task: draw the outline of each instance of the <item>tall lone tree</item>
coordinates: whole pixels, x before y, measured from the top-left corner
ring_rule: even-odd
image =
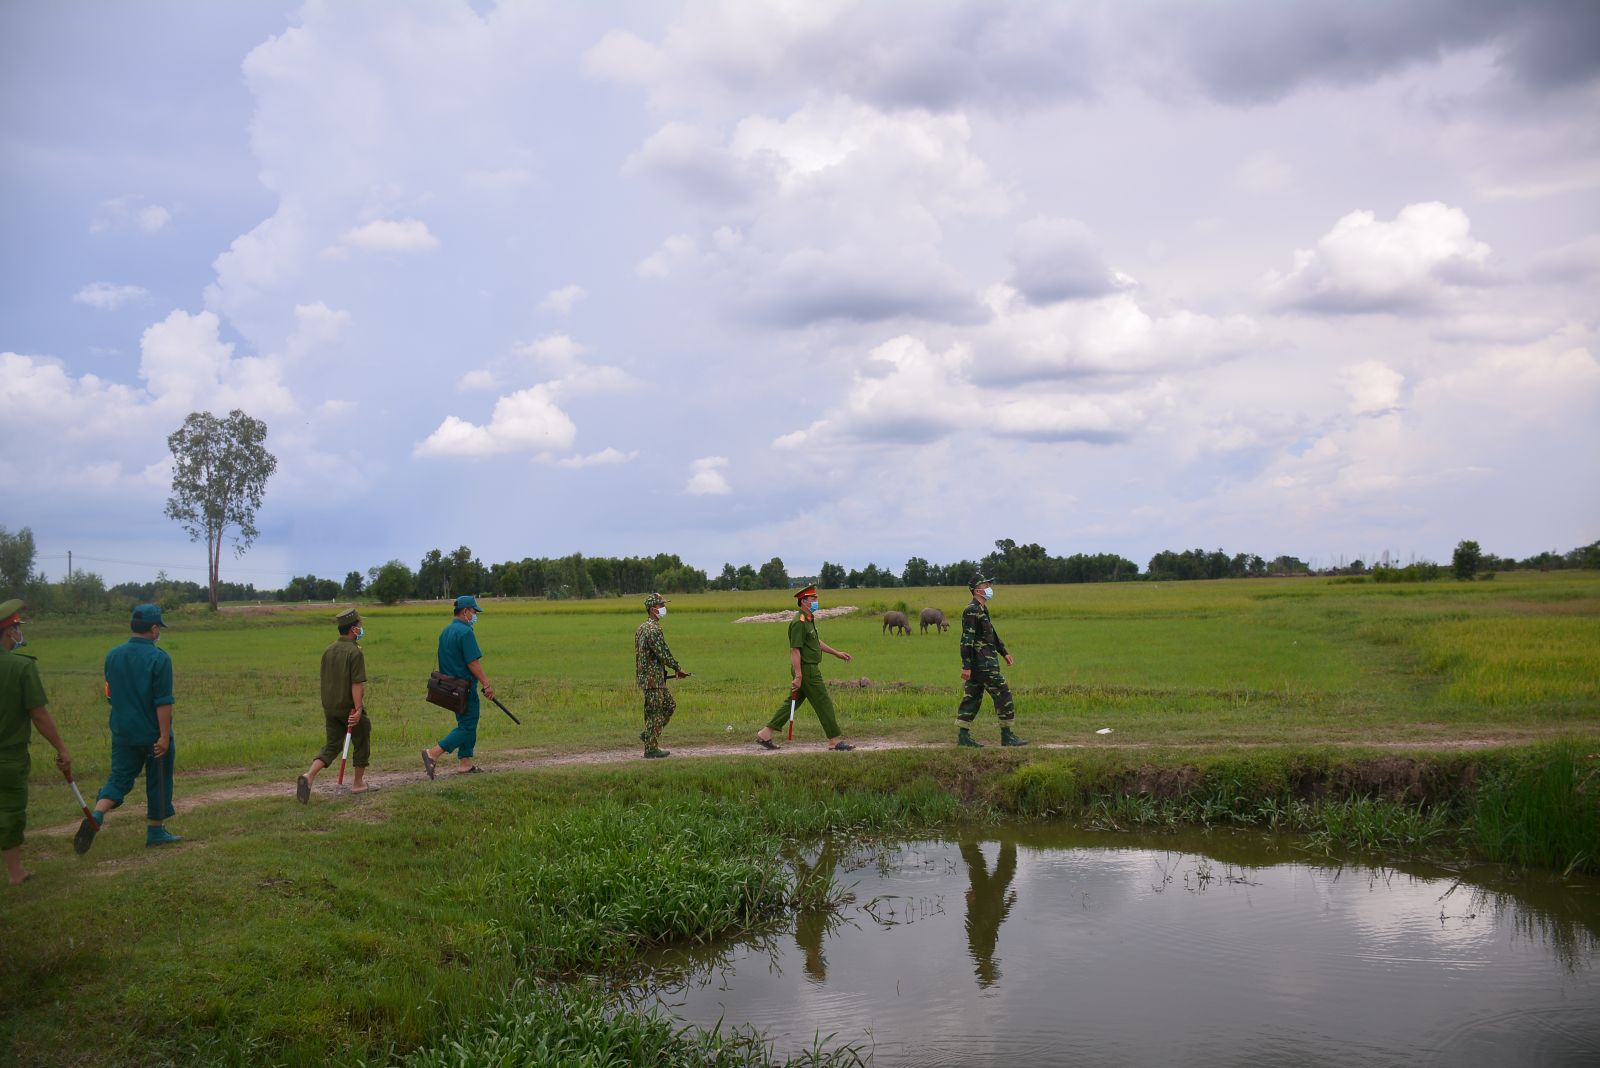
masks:
[[[207,412],[192,412],[181,427],[169,436],[168,443],[174,462],[172,493],[165,508],[166,516],[179,522],[195,542],[205,538],[208,553],[209,603],[215,611],[222,541],[229,526],[236,528],[235,553],[242,556],[258,533],[254,521],[267,481],[276,469],[277,459],[263,446],[268,431],[265,423],[236,408],[223,420]]]

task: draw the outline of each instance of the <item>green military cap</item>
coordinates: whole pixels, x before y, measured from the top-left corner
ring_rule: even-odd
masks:
[[[134,627],[147,628],[152,625],[168,627],[162,616],[161,608],[157,605],[152,603],[136,605],[132,612],[131,622]]]
[[[658,593],[652,592],[647,595],[644,600],[644,606],[648,609],[663,606],[668,603],[667,599]]]
[[[8,627],[15,623],[21,622],[20,615],[25,603],[19,599],[10,599],[0,604],[0,627]]]
[[[348,626],[352,626],[362,623],[362,618],[356,609],[352,608],[340,612],[336,617],[335,620],[337,626],[342,629]]]
[[[812,584],[804,587],[796,591],[794,595],[797,600],[800,600],[810,596],[815,596],[817,592],[816,586]]]
[[[991,583],[992,580],[980,573],[973,575],[969,583],[969,590],[976,590],[977,587],[986,583]]]

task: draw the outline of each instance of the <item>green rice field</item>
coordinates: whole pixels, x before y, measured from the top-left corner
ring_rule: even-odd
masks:
[[[750,1064],[771,1059],[737,1020],[709,1033],[623,1009],[610,995],[648,948],[756,929],[794,911],[828,909],[838,888],[797,876],[782,859],[797,840],[908,836],[955,823],[1056,818],[1109,829],[1192,827],[1301,836],[1308,848],[1355,849],[1390,856],[1471,856],[1563,870],[1600,871],[1600,573],[1504,574],[1494,582],[1375,586],[1312,579],[999,588],[991,611],[1017,662],[1008,672],[1027,749],[962,751],[951,746],[959,688],[957,634],[882,635],[881,611],[937,605],[958,621],[965,590],[824,591],[823,603],[859,611],[820,623],[825,641],[854,655],[851,664],[824,658],[844,732],[863,752],[824,755],[814,716],[797,720],[795,754],[762,755],[748,739],[787,693],[785,628],[732,620],[789,606],[783,592],[673,596],[665,632],[692,678],[673,683],[680,707],[664,738],[673,760],[637,760],[640,700],[631,675],[638,600],[487,601],[479,630],[488,675],[523,726],[485,706],[478,758],[497,774],[422,782],[416,751],[445,732],[449,715],[420,700],[447,605],[365,606],[375,780],[396,779],[366,797],[335,797],[329,771],[309,806],[294,804],[292,782],[322,742],[316,676],[321,650],[335,635],[332,605],[184,612],[161,640],[176,664],[177,848],[145,850],[136,790],[84,858],[70,851],[76,810],[43,742],[35,741],[26,861],[36,878],[0,891],[0,1064]],[[87,793],[102,782],[109,754],[99,664],[127,629],[120,619],[37,621],[27,635]],[[820,1036],[804,1063],[854,1064],[859,1053]],[[974,733],[992,743],[998,732],[986,703]]]

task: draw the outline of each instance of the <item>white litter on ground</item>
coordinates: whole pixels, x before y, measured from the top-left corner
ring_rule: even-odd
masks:
[[[1095,733],[1100,735],[1104,735],[1108,734],[1113,733],[1113,729],[1108,727],[1098,729]]]

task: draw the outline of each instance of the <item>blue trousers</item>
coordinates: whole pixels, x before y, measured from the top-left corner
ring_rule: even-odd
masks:
[[[477,693],[475,687],[469,694],[465,711],[457,715],[455,728],[437,743],[446,752],[456,752],[459,758],[471,758],[474,753],[480,711]]]
[[[99,792],[98,797],[111,800],[114,807],[120,807],[125,797],[132,789],[136,778],[142,770],[145,774],[147,805],[147,819],[154,821],[162,821],[173,816],[173,772],[175,765],[175,738],[172,738],[165,756],[158,763],[153,754],[153,744],[128,744],[112,740],[111,770],[106,783]]]

